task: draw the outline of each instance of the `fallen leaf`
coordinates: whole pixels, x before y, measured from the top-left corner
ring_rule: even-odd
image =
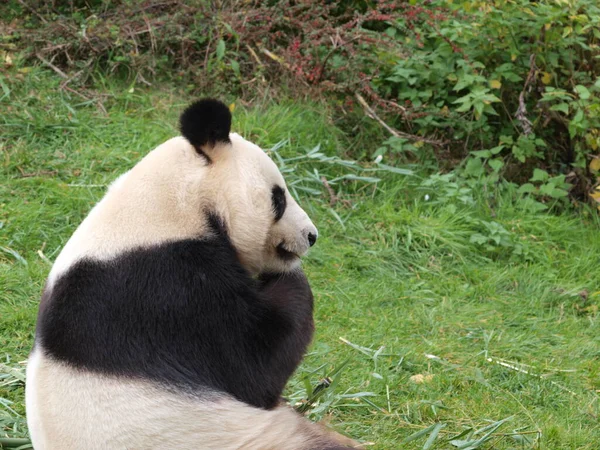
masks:
[[[550,84],[552,80],[552,74],[547,72],[543,72],[543,74],[541,78],[542,83],[546,85]]]
[[[415,384],[422,384],[431,382],[434,376],[435,375],[429,374],[417,374],[412,376],[408,379]]]
[[[597,202],[600,203],[600,191],[595,191],[591,193],[588,195]]]

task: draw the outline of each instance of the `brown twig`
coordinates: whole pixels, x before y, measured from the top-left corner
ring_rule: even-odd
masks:
[[[207,45],[205,53],[203,66],[205,74],[209,73],[208,72],[208,62],[210,51],[212,46],[213,38],[211,33],[209,37],[208,45]]]
[[[41,176],[54,176],[58,174],[58,170],[44,171],[44,170],[32,173],[26,173],[21,167],[17,167],[21,174],[21,178],[27,178]]]
[[[395,108],[400,110],[402,114],[406,116],[407,114],[408,113],[406,108],[400,105],[396,102],[388,100],[382,99],[380,101],[387,105],[389,105]]]
[[[251,55],[261,69],[264,68],[264,65],[257,54],[254,50],[250,45],[247,44],[245,45]],[[252,80],[246,81],[242,81],[241,84],[250,84],[256,80],[258,78],[254,77]],[[261,82],[265,83],[267,81],[261,71],[260,76]]]
[[[60,76],[64,79],[69,79],[68,75],[66,74],[56,66],[47,60],[38,53],[36,53],[36,56],[41,62],[49,67],[53,70]]]
[[[321,180],[324,186],[328,192],[330,197],[330,203],[329,201],[330,206],[334,206],[339,200],[338,196],[336,195],[334,191],[329,184],[327,180],[324,176],[323,177],[322,175]]]
[[[147,31],[148,31],[150,37],[152,53],[156,53],[157,47],[156,38],[152,30],[152,27],[150,22],[145,13],[143,19],[147,27]]]
[[[90,97],[89,97],[74,89],[73,89],[66,85],[65,84],[62,88],[65,90],[66,90],[81,97],[86,100],[90,100]]]
[[[531,53],[530,58],[530,69],[522,91],[519,95],[519,106],[515,114],[515,118],[519,121],[523,130],[524,135],[530,135],[533,131],[532,127],[532,123],[527,117],[527,110],[525,102],[525,95],[531,82],[534,79],[537,68],[535,62],[536,55]]]
[[[264,66],[262,62],[256,53],[250,45],[246,44],[246,47],[259,66],[262,67]]]
[[[441,147],[447,144],[446,142],[402,132],[393,128],[383,121],[367,103],[365,99],[358,93],[355,93],[355,96],[364,109],[367,115],[378,122],[391,134],[396,137],[400,138],[404,138],[410,140],[423,142],[434,146]]]
[[[261,46],[260,51],[263,53],[271,59],[279,64],[288,70],[292,70],[292,68],[288,62],[284,59],[281,57],[275,54],[269,50]],[[310,86],[309,85],[306,80],[302,79],[298,79],[306,86]]]
[[[96,101],[96,104],[98,108],[99,109],[103,112],[104,116],[108,116],[108,113],[102,102],[100,98],[99,97]]]
[[[30,11],[44,23],[48,24],[47,20],[32,7],[22,0],[18,0],[19,3],[23,6]]]
[[[108,116],[108,113],[102,102],[101,97],[102,96],[96,96],[92,94],[91,96],[86,95],[70,87],[65,83],[62,87],[62,89],[63,89],[76,95],[77,95],[86,100],[94,100],[96,101],[96,105],[101,112],[106,116]]]
[[[324,186],[328,192],[329,196],[330,196],[330,200],[329,204],[333,207],[337,202],[341,202],[345,205],[347,206],[351,206],[351,202],[348,200],[341,199],[335,192],[328,182],[328,181],[325,176],[321,176],[321,181]]]
[[[282,58],[267,49],[263,47],[263,48],[260,49],[262,53],[263,53],[271,59],[276,62],[283,66],[287,69],[291,69],[288,63]]]
[[[85,71],[81,70],[76,73],[61,83],[60,88],[60,89],[64,89],[67,85],[80,76]]]

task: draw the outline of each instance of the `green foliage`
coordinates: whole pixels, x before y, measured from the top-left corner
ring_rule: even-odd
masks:
[[[466,159],[462,176],[480,178],[486,174],[490,183],[504,177],[522,184],[530,177],[535,166],[554,174],[572,172],[576,178],[590,176],[585,167],[600,145],[600,8],[595,0],[568,0],[532,2],[528,0],[458,1],[433,1],[423,5],[417,2],[389,24],[386,33],[402,43],[404,53],[382,68],[383,75],[372,82],[382,99],[392,99],[402,106],[397,128],[423,136],[435,136],[449,142],[448,146]],[[539,186],[539,196],[555,199],[564,195],[565,183]],[[572,191],[575,197],[586,198],[586,190]]]
[[[316,336],[310,350],[284,395],[297,410],[363,442],[374,442],[373,449],[472,448],[505,450],[542,448],[596,450],[600,445],[598,389],[600,369],[598,332],[600,284],[589,272],[594,270],[600,248],[597,216],[550,214],[525,206],[525,200],[537,198],[500,179],[496,185],[452,173],[420,176],[380,163],[360,164],[339,156],[346,150],[348,140],[338,128],[323,119],[327,105],[292,101],[234,108],[234,128],[269,151],[284,172],[288,183],[319,228],[320,239],[303,264],[315,293]],[[23,73],[2,79],[9,93],[0,99],[1,156],[0,197],[0,446],[25,449],[27,434],[24,405],[24,361],[31,348],[40,293],[52,262],[70,235],[110,183],[156,145],[174,135],[178,113],[187,102],[187,95],[156,87],[147,90],[108,83],[102,92],[104,109],[61,87],[53,72],[36,69]],[[553,183],[557,189],[564,189],[553,174],[539,170],[531,175],[534,189]],[[477,156],[482,162],[497,157],[492,151]]]
[[[393,162],[405,161],[436,170],[455,170],[464,178],[492,186],[502,179],[526,185],[537,167],[554,176],[565,174],[565,184],[530,189],[532,200],[564,208],[570,199],[587,200],[597,181],[588,164],[600,153],[600,7],[595,0],[474,0],[390,2],[347,1],[341,2],[297,2],[293,1],[224,3],[217,11],[206,1],[178,2],[108,0],[89,2],[9,2],[0,12],[14,18],[2,39],[6,44],[0,55],[12,58],[20,51],[29,59],[65,72],[63,89],[96,86],[105,78],[125,78],[132,88],[166,79],[185,86],[191,92],[221,92],[230,97],[253,101],[262,96],[296,97],[323,95],[332,100],[331,118],[353,139],[343,155],[355,160],[383,156]],[[377,124],[364,119],[363,104],[356,110],[356,93],[390,125],[401,132],[382,144],[382,132],[373,132]],[[570,195],[558,203],[565,188]]]

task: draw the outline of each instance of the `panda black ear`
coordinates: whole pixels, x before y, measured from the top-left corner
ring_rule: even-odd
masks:
[[[223,103],[217,100],[211,99],[204,99],[195,102],[185,109],[180,118],[180,129],[183,136],[195,147],[198,152],[206,157],[207,155],[203,152],[202,147],[209,146],[213,148],[217,142],[230,143],[229,136],[231,125],[231,114],[229,108]]]

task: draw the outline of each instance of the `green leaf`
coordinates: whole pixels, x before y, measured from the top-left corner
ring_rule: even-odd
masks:
[[[457,440],[461,438],[471,434],[473,431],[473,429],[472,428],[468,428],[466,429],[457,435],[448,438],[448,441],[452,441]]]
[[[470,110],[472,105],[470,102],[470,101],[465,103],[456,109],[456,112],[466,112]]]
[[[3,97],[1,98],[0,99],[1,100],[5,98],[9,98],[11,92],[7,85],[4,82],[2,78],[0,78],[0,86],[2,89],[4,93]]]
[[[560,198],[564,198],[568,196],[568,191],[563,189],[554,187],[549,194],[552,198],[556,199]]]
[[[381,163],[376,164],[381,170],[393,173],[395,173],[403,175],[412,175],[415,173],[411,170],[409,169],[405,169],[391,166]]]
[[[585,86],[581,85],[577,85],[576,87],[575,85],[575,91],[577,92],[579,96],[582,100],[586,100],[590,98],[591,94],[587,88]]]
[[[531,183],[526,183],[519,187],[518,192],[519,193],[531,193],[535,191],[536,189],[536,187]]]
[[[11,255],[20,263],[25,266],[29,265],[28,264],[26,260],[17,251],[7,247],[0,247],[0,250]]]
[[[484,435],[473,444],[474,447],[477,448],[490,439],[495,431],[503,425],[506,421],[512,420],[512,416],[506,418],[499,421],[493,423],[480,429],[475,431],[473,435],[477,435],[483,433],[487,433]]]
[[[470,239],[470,243],[473,243],[482,245],[488,242],[488,237],[485,236],[479,233],[474,233],[476,234],[471,235]]]
[[[492,152],[489,150],[481,150],[479,151],[472,151],[471,154],[477,157],[484,158],[488,158],[492,156]]]
[[[489,161],[488,162],[488,163],[490,166],[494,171],[494,172],[498,172],[504,165],[504,164],[503,160],[499,158],[496,158]]]
[[[474,81],[474,76],[467,74],[464,75],[459,77],[458,83],[454,86],[453,91],[459,91],[463,89],[468,86],[472,85]]]
[[[474,447],[470,447],[472,443],[476,442],[476,440],[461,440],[455,439],[457,440],[453,440],[449,443],[460,450],[470,450],[476,448]]]
[[[504,145],[500,145],[495,147],[491,149],[490,150],[490,151],[492,155],[495,155],[499,153],[504,149]]]
[[[438,435],[440,430],[444,427],[445,427],[445,424],[439,423],[437,423],[431,433],[429,437],[425,443],[423,447],[423,450],[429,450],[432,446]]]
[[[434,424],[409,436],[403,440],[403,443],[406,443],[411,442],[418,439],[423,436],[424,436],[432,431],[438,424]]]
[[[569,104],[567,103],[558,103],[560,104],[553,105],[550,109],[550,110],[555,111],[559,111],[565,113],[563,114],[568,114],[569,112]]]
[[[344,231],[345,229],[346,231],[346,227],[344,223],[344,222],[339,215],[333,208],[329,208],[328,210],[339,223]]]
[[[221,61],[225,54],[225,43],[223,39],[220,39],[217,45],[216,52],[217,61]]]
[[[480,176],[484,174],[483,165],[481,159],[477,158],[469,158],[466,165],[465,169],[465,173],[468,175],[476,176]]]
[[[532,197],[527,197],[518,204],[520,209],[526,210],[532,213],[535,213],[549,209],[546,205],[533,199]]]
[[[544,182],[547,181],[549,177],[548,173],[545,170],[537,169],[538,168],[534,169],[533,176],[529,180],[533,182],[538,181]]]
[[[514,145],[511,150],[512,150],[513,155],[522,163],[524,163],[526,159],[524,153],[520,147],[516,145]]]
[[[496,96],[492,94],[486,94],[481,97],[482,101],[486,102],[500,102],[501,100]]]
[[[352,174],[347,174],[340,176],[328,181],[332,184],[344,179],[346,180],[361,181],[369,183],[377,183],[382,180],[380,178],[372,177],[360,176]]]
[[[468,94],[464,96],[457,99],[452,103],[454,104],[463,103],[467,103],[470,105],[472,102],[472,95],[470,94]]]
[[[240,68],[239,67],[239,63],[236,61],[232,59],[228,62],[230,62],[230,65],[236,77],[241,78]]]
[[[544,184],[540,186],[539,190],[540,194],[550,196],[552,196],[552,194],[555,188],[552,184]]]
[[[353,398],[372,397],[377,396],[377,394],[372,392],[357,392],[359,393],[349,394],[340,394],[339,397],[342,398]],[[380,379],[383,378],[379,374]]]
[[[477,117],[480,117],[482,115],[485,105],[485,104],[481,102],[478,102],[474,104],[474,105],[477,115]]]

